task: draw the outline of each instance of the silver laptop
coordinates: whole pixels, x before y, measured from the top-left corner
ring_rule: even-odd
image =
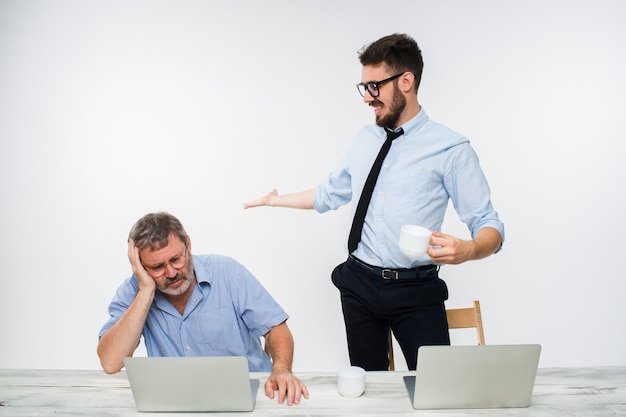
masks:
[[[250,378],[247,359],[246,357],[126,357],[124,363],[136,406],[139,411],[162,412],[210,412],[253,411],[260,380]]]
[[[540,355],[541,346],[537,344],[524,345],[440,346],[424,346],[419,348],[415,375],[403,377],[414,409],[439,409],[529,407]]]

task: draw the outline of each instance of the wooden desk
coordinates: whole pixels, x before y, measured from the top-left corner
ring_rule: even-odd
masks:
[[[361,397],[354,399],[340,397],[336,389],[336,373],[296,373],[310,389],[311,398],[296,406],[278,405],[276,401],[268,399],[260,387],[255,410],[250,413],[210,413],[215,417],[227,415],[248,416],[413,416],[546,416],[609,416],[626,415],[626,367],[607,367],[603,368],[559,369],[540,369],[537,376],[531,406],[527,408],[512,409],[416,411],[412,408],[402,378],[409,372],[368,372],[366,379],[366,391]],[[146,416],[150,413],[137,413],[125,372],[109,375],[101,371],[51,370],[0,370],[0,416]],[[198,416],[198,414],[159,413],[155,416]],[[252,373],[252,377],[259,378],[263,384],[268,374]]]

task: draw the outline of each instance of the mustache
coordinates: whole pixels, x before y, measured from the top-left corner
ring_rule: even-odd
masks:
[[[170,278],[165,278],[163,285],[166,288],[170,286],[173,283],[179,280],[189,280],[188,276],[180,272],[178,272],[174,277]]]

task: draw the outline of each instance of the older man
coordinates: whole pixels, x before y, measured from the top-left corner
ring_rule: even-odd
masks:
[[[97,351],[103,368],[108,373],[118,372],[123,366],[123,358],[132,355],[139,343],[142,335],[149,356],[246,356],[251,371],[272,371],[265,385],[266,394],[273,399],[278,390],[278,403],[298,404],[303,396],[308,399],[307,387],[292,373],[293,339],[286,322],[288,316],[250,272],[232,258],[218,255],[192,255],[190,239],[179,220],[168,213],[151,213],[141,218],[133,227],[129,235],[128,256],[134,274],[121,284],[109,306],[110,319],[102,327]],[[271,360],[265,353],[259,340],[263,335],[269,345]]]

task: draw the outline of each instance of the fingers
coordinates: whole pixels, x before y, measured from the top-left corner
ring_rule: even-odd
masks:
[[[154,280],[147,272],[143,266],[140,259],[139,250],[135,245],[135,241],[131,238],[128,242],[128,256],[133,272],[139,283],[140,288],[153,289],[157,286]]]
[[[288,406],[296,405],[300,403],[302,397],[308,400],[309,396],[308,390],[304,384],[297,378],[293,375],[289,373],[278,376],[271,375],[265,385],[265,391],[267,396],[271,399],[275,399],[275,391],[278,391],[278,396],[277,400],[279,404],[283,404],[286,400]]]
[[[257,207],[265,205],[263,202],[263,198],[255,200],[253,200],[255,201],[243,203],[243,208],[245,209]]]
[[[270,198],[273,196],[279,195],[278,194],[276,189],[272,189],[268,194],[260,198],[250,202],[246,202],[242,205],[244,209],[250,208],[270,205]]]
[[[128,241],[128,257],[134,272],[136,270],[136,266],[141,264],[139,255],[139,251],[135,244],[134,240],[131,237]]]
[[[129,239],[128,246],[128,257],[132,267],[132,269],[136,276],[143,275],[141,274],[146,272],[141,262],[139,253],[139,249],[136,247],[133,239]]]
[[[427,252],[430,257],[435,263],[442,264],[458,264],[464,262],[469,259],[469,246],[471,245],[471,241],[466,241],[450,235],[432,231],[431,246]]]
[[[439,245],[444,242],[448,239],[452,238],[452,236],[439,232],[435,231],[431,231],[431,245]]]
[[[300,385],[302,396],[304,396],[305,399],[309,399],[309,394],[308,389],[305,384],[298,380],[298,382]]]
[[[268,398],[269,397],[270,399],[274,399],[275,396],[274,391],[275,393],[275,388],[273,383],[272,383],[271,379],[268,379],[265,384],[265,392]]]

